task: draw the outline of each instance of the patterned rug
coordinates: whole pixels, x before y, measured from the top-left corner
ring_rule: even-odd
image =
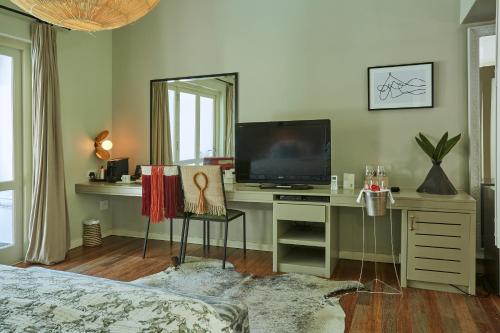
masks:
[[[186,263],[177,269],[170,267],[165,271],[134,281],[133,283],[175,291],[208,296],[227,297],[237,298],[248,306],[250,327],[252,333],[264,333],[277,332],[298,333],[308,332],[323,333],[344,332],[344,324],[345,314],[336,297],[329,297],[329,295],[341,293],[356,288],[359,283],[354,281],[334,281],[306,275],[296,274],[289,274],[258,278],[236,272],[231,264],[227,263],[225,271],[221,267],[221,261],[216,260],[190,257],[186,257]]]

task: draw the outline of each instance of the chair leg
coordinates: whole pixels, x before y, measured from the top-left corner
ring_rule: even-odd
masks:
[[[208,220],[206,221],[207,225],[207,250],[209,253],[210,247],[210,220]]]
[[[187,217],[185,231],[183,244],[183,248],[184,248],[182,256],[181,263],[184,263],[185,261],[186,252],[188,236],[189,231],[190,217]]]
[[[186,216],[185,218],[184,216],[183,221],[182,227],[180,240],[179,257],[179,262],[182,263],[182,260],[184,248],[184,237],[186,222]]]
[[[228,229],[229,221],[226,220],[225,222],[225,226],[224,243],[224,252],[223,263],[222,268],[225,269],[226,260],[227,256],[227,247]]]
[[[142,258],[144,259],[146,254],[148,239],[149,230],[150,226],[150,218],[148,218],[148,222],[146,228],[144,243],[143,248],[143,254]]]
[[[243,217],[243,242],[244,256],[246,256],[246,214],[244,214]]]
[[[174,244],[173,243],[173,220],[171,217],[170,222],[170,245]]]
[[[206,248],[206,220],[204,220],[202,221],[203,225],[203,252],[205,252]]]

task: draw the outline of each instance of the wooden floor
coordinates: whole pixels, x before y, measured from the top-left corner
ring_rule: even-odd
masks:
[[[342,297],[341,303],[346,313],[346,332],[482,332],[500,332],[500,297],[488,295],[483,292],[476,297],[459,294],[438,292],[408,288],[404,290],[404,296],[395,296],[364,294],[349,294]],[[62,263],[48,268],[125,281],[129,281],[162,271],[170,265],[171,257],[178,254],[178,244],[165,241],[150,241],[146,260],[142,258],[142,239],[112,236],[104,238],[104,246],[96,248],[76,248],[70,251],[68,259]],[[272,275],[272,252],[248,251],[245,259],[240,249],[228,249],[228,260],[233,263],[237,271],[261,276]],[[358,280],[360,265],[359,261],[340,260],[332,279],[341,280]],[[379,278],[395,286],[397,285],[392,265],[378,263],[377,268]],[[374,279],[374,265],[368,262],[365,266],[364,283]],[[187,255],[196,256],[204,256],[202,247],[198,245],[188,245]],[[222,248],[213,247],[205,256],[213,258],[222,258]]]

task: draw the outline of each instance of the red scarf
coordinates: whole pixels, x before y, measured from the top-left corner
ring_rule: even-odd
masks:
[[[142,216],[149,216],[154,224],[159,223],[165,218],[175,218],[182,209],[183,204],[179,175],[167,176],[163,176],[163,166],[153,166],[152,168],[151,175],[142,175]]]

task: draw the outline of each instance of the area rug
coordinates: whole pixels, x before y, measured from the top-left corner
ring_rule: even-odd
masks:
[[[296,274],[287,274],[258,278],[251,275],[244,275],[236,272],[231,264],[227,263],[225,271],[221,267],[221,261],[191,257],[186,257],[186,263],[176,269],[172,266],[165,271],[135,281],[132,283],[179,292],[209,296],[237,298],[248,306],[250,329],[251,333],[269,333],[273,332],[302,333],[306,332],[323,333],[344,332],[345,313],[339,303],[339,299],[330,295],[338,295],[361,286],[356,281],[334,281],[306,275]]]

